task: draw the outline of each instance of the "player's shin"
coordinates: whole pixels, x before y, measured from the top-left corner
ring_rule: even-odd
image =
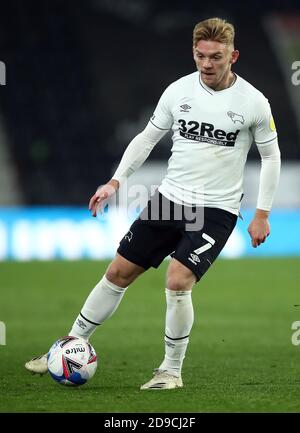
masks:
[[[105,275],[104,275],[100,282],[97,284],[88,297],[80,313],[76,319],[69,334],[69,335],[83,338],[83,339],[88,340],[97,327],[100,325],[113,314],[119,305],[126,290],[126,288],[119,287],[108,280]]]
[[[166,297],[167,305],[165,335],[165,359],[159,367],[160,370],[166,370],[173,375],[180,376],[183,363],[189,340],[189,336],[194,320],[194,312],[192,303],[191,290],[187,291],[173,291],[166,289]]]

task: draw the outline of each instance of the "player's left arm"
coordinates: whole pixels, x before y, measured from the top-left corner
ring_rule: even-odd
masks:
[[[279,180],[280,172],[281,159],[276,130],[270,107],[266,99],[260,106],[260,111],[253,130],[254,139],[261,157],[261,166],[257,206],[255,214],[248,228],[253,247],[255,248],[265,241],[270,233],[269,215],[271,210],[275,194]]]

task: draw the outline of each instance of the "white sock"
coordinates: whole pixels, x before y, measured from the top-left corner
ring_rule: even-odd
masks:
[[[100,325],[113,314],[119,305],[127,288],[123,288],[116,285],[109,281],[105,275],[90,293],[80,313],[76,319],[69,334],[69,335],[82,338],[88,340],[97,327]]]
[[[166,315],[165,338],[165,357],[158,369],[166,370],[170,373],[177,376],[181,375],[182,366],[189,340],[189,336],[194,320],[194,313],[191,295],[193,291],[173,291],[166,288],[166,294],[167,308]]]

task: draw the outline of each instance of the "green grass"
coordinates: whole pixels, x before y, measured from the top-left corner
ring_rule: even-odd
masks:
[[[23,369],[24,362],[33,356],[45,352],[56,339],[68,332],[86,297],[106,269],[107,262],[56,262],[0,263],[0,320],[7,324],[7,346],[0,346],[0,412],[131,412],[170,413],[199,412],[300,412],[300,347],[291,344],[291,324],[300,318],[300,259],[253,259],[248,260],[219,260],[195,288],[193,294],[195,321],[183,370],[184,389],[156,392],[141,392],[138,387],[151,377],[153,368],[158,366],[162,359],[165,309],[165,281],[166,262],[157,270],[149,270],[129,288],[117,312],[93,335],[91,342],[97,351],[99,362],[97,373],[88,384],[77,388],[64,387],[57,384],[47,375],[43,377],[32,376]]]

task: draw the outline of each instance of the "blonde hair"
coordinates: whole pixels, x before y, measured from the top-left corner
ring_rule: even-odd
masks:
[[[210,40],[220,42],[227,45],[234,45],[235,30],[233,25],[225,20],[220,18],[211,18],[200,22],[195,25],[193,32],[193,46],[195,47],[200,40]]]

